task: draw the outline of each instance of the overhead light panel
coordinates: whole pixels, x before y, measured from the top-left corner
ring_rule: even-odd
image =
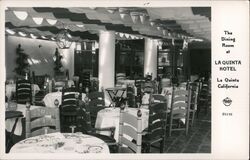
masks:
[[[81,28],[85,26],[82,24],[77,24],[76,26]]]
[[[38,37],[36,36],[35,35],[31,33],[30,36],[32,39],[36,39]]]
[[[43,18],[39,17],[34,17],[32,18],[37,25],[41,25],[43,21]]]
[[[41,36],[41,38],[46,39],[48,39],[44,36]]]
[[[27,18],[28,14],[27,12],[23,11],[13,11],[13,12],[17,18],[21,20],[25,20]]]
[[[18,34],[21,36],[26,37],[24,36],[28,35],[23,32],[20,32],[19,30]]]
[[[133,22],[135,24],[138,22],[139,18],[139,13],[137,12],[131,12],[130,15]]]
[[[14,33],[16,32],[7,28],[6,31],[8,33],[12,35],[16,34]]]

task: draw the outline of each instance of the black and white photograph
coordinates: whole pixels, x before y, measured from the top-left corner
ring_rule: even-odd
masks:
[[[144,1],[143,5],[124,5],[93,5],[65,6],[44,4],[35,6],[25,6],[11,5],[4,7],[4,44],[5,48],[3,54],[3,83],[5,106],[5,118],[1,123],[4,127],[3,137],[5,141],[1,145],[6,156],[20,155],[24,158],[30,154],[47,155],[59,155],[67,159],[71,155],[82,158],[92,155],[92,160],[96,154],[100,158],[119,155],[124,158],[135,154],[144,156],[151,155],[151,159],[155,155],[203,155],[203,159],[212,158],[204,156],[214,154],[213,145],[218,137],[213,138],[215,119],[214,108],[221,106],[229,108],[221,115],[229,118],[234,115],[230,109],[237,101],[229,94],[219,100],[220,104],[212,105],[212,99],[217,100],[218,96],[212,92],[213,88],[230,91],[237,86],[239,80],[234,77],[215,77],[213,65],[221,67],[219,71],[228,73],[223,65],[229,66],[229,58],[226,62],[214,60],[212,45],[214,36],[212,36],[213,26],[212,22],[214,17],[212,4],[192,5],[153,5]],[[232,54],[234,45],[239,44],[237,37],[228,27],[221,34],[222,47],[228,55]],[[230,63],[236,71],[243,61],[239,59],[236,64]],[[223,82],[235,86],[228,89]]]

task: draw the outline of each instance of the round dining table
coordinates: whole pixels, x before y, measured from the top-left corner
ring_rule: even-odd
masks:
[[[81,132],[73,133],[63,133],[58,132],[54,133],[46,134],[42,135],[28,138],[21,141],[16,144],[11,148],[10,153],[76,153],[80,154],[91,153],[110,153],[108,146],[104,141],[96,137],[90,135],[82,134]]]

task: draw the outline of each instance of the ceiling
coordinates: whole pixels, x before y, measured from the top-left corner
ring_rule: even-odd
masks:
[[[60,31],[65,28],[69,29],[69,32],[72,37],[73,41],[90,40],[98,40],[98,34],[100,30],[109,31],[116,31],[116,39],[138,39],[146,37],[161,39],[175,38],[176,39],[195,38],[210,42],[211,40],[211,7],[175,7],[153,8],[123,7],[118,7],[106,8],[102,7],[92,8],[75,7],[71,8],[53,8],[45,7],[39,8],[35,7],[31,8],[9,7],[6,11],[6,19],[5,23],[6,29],[13,30],[15,35],[19,32],[24,32],[27,37],[31,33],[38,38],[48,39],[53,40]]]

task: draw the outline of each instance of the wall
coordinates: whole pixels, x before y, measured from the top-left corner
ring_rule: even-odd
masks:
[[[53,77],[54,75],[54,69],[53,71],[54,66],[53,55],[54,57],[55,50],[57,47],[56,43],[52,41],[42,40],[27,38],[12,36],[5,36],[5,43],[6,49],[5,53],[6,57],[5,58],[5,62],[6,78],[14,78],[15,74],[13,71],[16,66],[16,49],[19,43],[20,45],[21,43],[21,48],[24,49],[24,53],[28,54],[31,59],[33,64],[30,66],[30,70],[35,72],[36,76],[37,75],[47,74]],[[69,76],[72,77],[74,73],[74,50],[75,44],[72,44],[70,49],[59,49],[59,53],[63,56],[62,63],[65,69],[69,69]]]

